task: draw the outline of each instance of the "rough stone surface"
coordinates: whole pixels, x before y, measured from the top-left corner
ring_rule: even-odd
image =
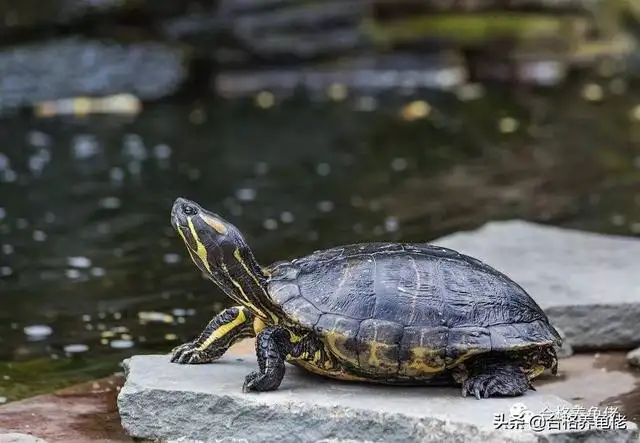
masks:
[[[519,399],[487,399],[463,398],[457,388],[401,388],[337,382],[309,375],[289,366],[281,388],[274,392],[245,394],[240,391],[244,376],[255,367],[255,356],[241,358],[225,357],[214,364],[200,365],[179,365],[170,363],[166,355],[133,356],[125,361],[126,381],[118,397],[118,406],[123,427],[134,437],[164,439],[222,440],[243,438],[245,442],[276,441],[282,442],[319,441],[451,442],[455,441],[476,442],[568,442],[572,441],[609,442],[630,442],[637,438],[637,426],[628,421],[626,430],[608,430],[535,434],[530,431],[495,430],[494,415],[502,413],[508,417],[521,404],[535,414],[547,408],[551,410],[571,404],[557,397],[532,391]]]
[[[627,355],[627,359],[630,365],[636,367],[640,368],[640,348],[630,351]]]
[[[556,329],[562,338],[563,341],[561,346],[557,348],[557,353],[559,358],[565,358],[569,357],[573,355],[573,348],[569,342],[566,338],[566,335],[562,329],[556,326]]]
[[[492,222],[474,231],[457,233],[437,240],[432,243],[454,249],[482,260],[508,275],[526,289],[546,312],[552,323],[563,330],[569,343],[577,350],[590,349],[623,348],[629,349],[640,344],[640,275],[637,257],[640,257],[640,241],[630,238],[602,235],[547,226],[515,220],[502,222]]]
[[[2,77],[0,84],[0,111],[34,104],[41,101],[80,96],[99,96],[122,93],[131,93],[142,99],[156,99],[174,93],[186,77],[186,71],[181,52],[167,45],[150,42],[142,42],[123,45],[104,41],[70,38],[61,40],[24,45],[0,51],[0,70]]]
[[[14,433],[0,433],[0,443],[46,443],[46,441],[42,439],[28,434]]]

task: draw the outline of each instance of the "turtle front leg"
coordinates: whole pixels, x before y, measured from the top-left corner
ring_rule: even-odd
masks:
[[[462,384],[462,396],[472,395],[479,399],[493,397],[511,397],[520,396],[526,393],[529,389],[535,390],[526,374],[518,365],[508,361],[500,361],[479,357],[473,364],[469,376]]]
[[[193,364],[208,363],[219,359],[233,344],[242,339],[256,336],[253,327],[254,314],[243,306],[236,306],[225,309],[213,318],[205,328],[198,338],[193,341],[178,346],[171,351],[171,362],[182,364]]]
[[[278,389],[285,375],[285,361],[289,359],[307,359],[317,364],[324,362],[329,362],[328,355],[325,351],[324,346],[314,334],[308,334],[301,338],[297,336],[286,328],[281,326],[268,326],[257,335],[256,350],[259,370],[251,372],[246,378],[243,387],[243,392],[258,391],[269,391]]]

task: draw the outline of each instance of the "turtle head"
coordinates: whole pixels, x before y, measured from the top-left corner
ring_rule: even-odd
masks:
[[[171,211],[171,224],[181,237],[192,260],[203,273],[217,284],[231,298],[252,310],[256,315],[268,319],[273,317],[267,307],[270,303],[266,288],[267,274],[255,259],[241,232],[232,224],[216,213],[206,210],[198,204],[185,198],[176,198]]]
[[[199,269],[210,277],[214,277],[225,266],[228,254],[232,254],[237,249],[249,249],[242,235],[236,227],[217,214],[203,208],[198,204],[184,198],[176,198],[171,211],[171,224],[183,240],[190,255]]]

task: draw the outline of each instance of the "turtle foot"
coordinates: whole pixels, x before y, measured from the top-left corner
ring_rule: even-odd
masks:
[[[204,350],[199,350],[197,345],[192,342],[188,342],[174,348],[170,354],[170,361],[179,364],[197,364],[208,363],[214,360],[210,353],[209,353]]]
[[[283,376],[268,372],[263,374],[259,371],[254,371],[246,376],[242,390],[244,393],[253,392],[263,392],[277,390],[281,383],[282,377]]]
[[[495,364],[482,367],[482,372],[477,372],[462,383],[462,396],[472,395],[479,399],[493,397],[513,397],[523,395],[530,389],[535,390],[524,372],[518,367],[506,364]]]

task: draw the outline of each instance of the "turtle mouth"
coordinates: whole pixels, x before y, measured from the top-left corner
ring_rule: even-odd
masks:
[[[198,214],[199,210],[198,206],[192,202],[179,196],[175,201],[171,209],[170,220],[173,229],[177,231],[180,236],[188,246],[193,250],[196,246],[195,241],[192,237],[191,231],[189,225],[189,221],[194,215]]]
[[[174,202],[171,211],[171,224],[175,229],[188,227],[188,219],[193,216],[199,214],[199,207],[194,203],[182,197],[178,197]]]

